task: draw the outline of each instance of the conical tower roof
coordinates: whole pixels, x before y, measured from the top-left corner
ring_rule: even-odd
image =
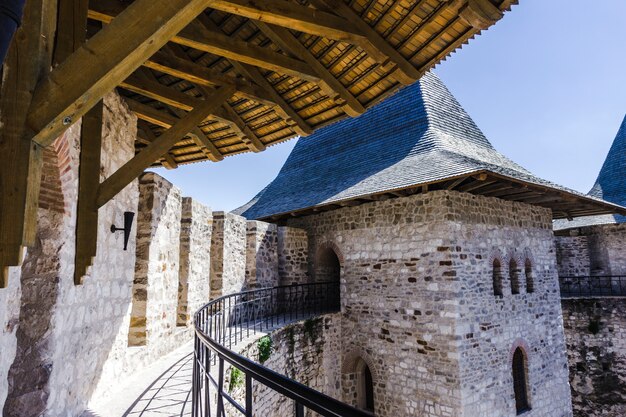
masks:
[[[626,116],[625,116],[604,162],[594,185],[591,189],[588,194],[622,206],[626,205]],[[554,229],[561,229],[602,224],[619,223],[626,223],[626,216],[617,214],[608,214],[606,215],[581,217],[572,221],[568,221],[560,220],[555,222]]]
[[[429,189],[465,189],[507,192],[499,183],[508,181],[514,189],[512,194],[523,194],[527,197],[538,198],[545,195],[546,189],[583,196],[535,177],[531,173],[496,151],[473,121],[436,75],[428,72],[420,81],[400,91],[358,117],[336,123],[320,130],[313,135],[300,139],[276,178],[250,202],[235,211],[249,218],[259,219],[276,218],[286,214],[296,215],[312,208],[333,208],[350,203],[370,201],[386,193],[400,196],[415,192],[416,188],[428,184]],[[596,213],[598,203],[602,206],[600,212],[609,212],[604,202],[586,197],[587,213]],[[569,216],[570,212],[564,209],[562,216]],[[485,184],[471,185],[480,180]]]

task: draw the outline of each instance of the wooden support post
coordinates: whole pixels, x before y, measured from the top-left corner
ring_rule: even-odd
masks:
[[[86,30],[88,7],[89,0],[59,0],[58,5],[58,27],[53,60],[53,64],[57,65],[61,63],[84,43],[86,38]]]
[[[103,102],[99,101],[83,118],[81,128],[81,146],[79,170],[79,179],[76,234],[76,247],[74,281],[74,285],[81,285],[89,267],[91,266],[96,255],[98,228],[98,208],[96,204],[97,191],[100,184],[101,152],[103,116]]]
[[[15,35],[3,68],[4,76],[0,93],[0,149],[3,159],[0,169],[0,287],[8,286],[8,267],[21,265],[24,248],[34,243],[37,229],[37,213],[42,163],[42,148],[32,142],[25,128],[26,117],[32,98],[32,92],[38,80],[49,68],[51,60],[52,41],[56,27],[56,1],[52,0],[26,2],[23,23]]]
[[[102,206],[117,194],[154,162],[158,159],[174,145],[179,140],[195,128],[221,105],[227,99],[234,93],[234,88],[223,87],[210,97],[207,98],[202,104],[195,108],[173,126],[124,165],[108,178],[100,185],[96,202],[98,207]]]

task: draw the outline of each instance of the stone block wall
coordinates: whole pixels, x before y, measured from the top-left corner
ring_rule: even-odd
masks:
[[[511,366],[512,348],[519,344],[527,346],[529,387],[532,410],[528,415],[545,416],[570,416],[570,401],[550,213],[546,209],[454,192],[441,191],[336,210],[289,221],[289,226],[306,230],[309,235],[309,253],[313,254],[323,247],[333,247],[341,264],[342,317],[341,322],[344,401],[355,399],[345,382],[354,372],[355,357],[363,359],[373,373],[376,416],[406,415],[437,416],[515,415]],[[493,256],[498,255],[507,260],[510,255],[519,258],[518,265],[524,265],[522,254],[531,256],[535,291],[527,295],[524,285],[520,294],[511,295],[510,285],[501,299],[494,297],[491,272]],[[309,257],[310,271],[316,270],[316,258]]]
[[[290,285],[296,283],[303,283],[311,281],[308,269],[309,259],[309,254],[308,235],[306,230],[291,227],[281,226],[278,229],[278,272],[280,285]]]
[[[626,223],[621,224],[607,224],[562,230],[555,233],[555,242],[557,249],[559,273],[564,276],[613,275],[626,275],[626,236]]]
[[[140,176],[139,187],[140,195],[137,225],[137,256],[133,288],[133,300],[129,336],[129,345],[136,346],[158,343],[173,332],[177,324],[178,304],[181,215],[182,203],[180,190],[158,175],[150,172]]]
[[[590,276],[589,244],[587,236],[555,236],[555,242],[557,253],[557,258],[558,272],[560,276]]]
[[[182,202],[181,231],[180,242],[180,259],[177,325],[190,325],[195,312],[208,302],[210,272],[210,251],[212,228],[212,213],[210,209],[188,197],[183,197]]]
[[[244,288],[246,265],[246,219],[233,213],[221,212],[213,212],[213,229],[211,243],[211,275],[210,279],[211,289],[211,299],[240,291]]]
[[[278,285],[278,236],[276,225],[259,221],[247,221],[247,228],[246,255],[246,264],[245,277],[246,287],[250,289],[266,287],[270,287]]]
[[[626,415],[626,299],[616,298],[602,298],[600,299],[573,299],[563,300],[562,304],[568,359],[574,417],[597,417],[601,416],[614,417]]]
[[[334,398],[341,398],[340,388],[341,327],[339,314],[331,314],[304,321],[293,323],[274,331],[269,335],[272,341],[272,352],[269,358],[263,365],[269,368]],[[293,401],[257,383],[253,389],[254,416],[281,417],[293,415],[294,411]],[[226,372],[228,379],[226,385],[235,398],[244,403],[245,387],[241,384],[233,384],[228,371]],[[258,361],[258,339],[240,350],[241,354],[253,360]],[[234,417],[239,412],[228,407],[228,415]],[[310,411],[304,415],[313,416]]]

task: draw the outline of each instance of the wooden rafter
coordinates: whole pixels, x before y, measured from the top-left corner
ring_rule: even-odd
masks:
[[[345,86],[340,83],[316,57],[293,36],[289,30],[278,26],[267,24],[263,22],[257,22],[256,25],[282,49],[302,59],[309,64],[320,78],[320,83],[328,95],[336,101],[341,102],[343,108],[346,113],[352,116],[357,116],[365,112],[365,108],[349,91]]]
[[[323,4],[335,11],[346,19],[354,23],[359,30],[379,52],[379,55],[387,58],[384,60],[380,60],[385,70],[390,65],[394,66],[393,76],[406,85],[411,84],[417,80],[422,74],[414,65],[401,55],[399,51],[387,42],[375,29],[370,26],[351,8],[341,0],[315,0],[312,2],[320,7],[323,1]]]
[[[166,152],[182,137],[195,128],[210,114],[233,94],[234,88],[222,88],[214,94],[202,102],[202,104],[196,107],[184,117],[119,169],[102,183],[98,190],[98,196],[96,201],[98,208],[103,205],[119,192]]]
[[[189,60],[180,58],[173,55],[159,51],[143,64],[147,67],[178,78],[200,85],[208,87],[227,86],[233,86],[239,94],[245,97],[267,105],[275,106],[276,104],[268,92],[256,84],[242,78],[233,77],[197,64]]]
[[[276,109],[290,126],[300,135],[309,135],[313,130],[311,126],[293,109],[260,72],[256,67],[236,61],[231,61],[231,63],[236,70],[247,78],[254,82],[270,94],[272,101],[276,103]],[[216,25],[205,16],[200,16],[198,21],[208,29],[217,30]]]
[[[270,49],[257,46],[237,39],[215,30],[209,29],[195,19],[175,36],[171,37],[172,42],[223,57],[270,70],[280,72],[312,81],[317,81],[318,77],[306,63],[275,52]],[[101,0],[93,4],[89,12],[90,18],[106,22],[114,22],[117,13],[122,13],[124,9],[123,4],[110,0]]]
[[[47,146],[72,123],[76,121],[101,99],[103,95],[110,91],[129,75],[177,33],[191,22],[208,4],[209,0],[136,0],[108,25],[97,33],[48,75],[36,88],[27,118],[28,127],[34,133],[33,140],[42,146]]]

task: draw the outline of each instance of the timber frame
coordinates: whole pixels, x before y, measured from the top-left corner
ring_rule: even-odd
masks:
[[[589,196],[522,180],[486,170],[481,170],[453,177],[446,178],[426,183],[369,194],[357,196],[344,200],[333,201],[297,210],[272,215],[258,220],[280,223],[289,218],[306,216],[316,213],[334,210],[343,207],[352,207],[371,202],[426,193],[441,190],[452,190],[490,197],[495,197],[504,200],[526,203],[544,207],[551,210],[553,219],[566,219],[570,220],[574,217],[590,216],[602,214],[615,213],[626,215],[626,209],[618,205]]]
[[[97,211],[149,166],[164,166],[171,169],[183,164],[208,160],[214,163],[241,152],[260,152],[274,144],[305,134],[348,116],[359,115],[401,87],[411,83],[500,18],[517,0],[66,0],[27,2],[24,21],[7,56],[2,85],[0,147],[6,160],[0,171],[0,266],[4,271],[0,286],[7,286],[8,266],[19,266],[24,248],[35,240],[42,149],[52,144],[70,126],[83,118],[80,159],[75,283],[80,284],[96,252]],[[116,88],[139,119],[135,157],[101,183],[98,173],[101,142],[102,97]]]

